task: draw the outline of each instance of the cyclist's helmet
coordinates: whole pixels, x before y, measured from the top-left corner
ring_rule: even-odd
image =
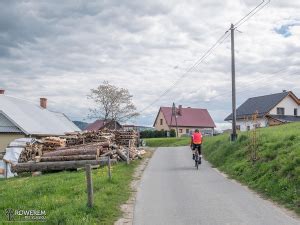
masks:
[[[199,132],[199,129],[195,129],[195,132]]]

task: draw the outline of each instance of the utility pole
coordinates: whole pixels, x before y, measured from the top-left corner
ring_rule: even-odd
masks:
[[[176,113],[177,115],[175,104],[173,101],[172,110],[171,122],[171,126],[172,128],[172,123],[173,115],[175,117],[176,129],[176,137],[178,137],[178,129],[177,120]]]
[[[232,128],[231,141],[236,141],[237,137],[236,126],[236,96],[235,77],[235,65],[234,46],[234,32],[235,28],[233,24],[232,23],[230,28],[231,32],[231,63],[232,81]]]

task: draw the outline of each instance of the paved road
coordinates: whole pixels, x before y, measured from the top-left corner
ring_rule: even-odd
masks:
[[[138,190],[134,215],[134,225],[170,225],[176,224],[189,225],[189,224],[202,225],[300,225],[300,220],[291,217],[281,209],[275,206],[268,201],[262,199],[239,184],[226,178],[215,170],[211,168],[207,162],[203,163],[198,172],[193,166],[193,162],[191,158],[191,151],[186,147],[179,147],[175,148],[161,148],[157,149],[149,163],[143,175],[140,186]]]

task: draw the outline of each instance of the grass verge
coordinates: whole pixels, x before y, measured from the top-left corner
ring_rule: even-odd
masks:
[[[203,152],[207,160],[211,162],[213,165],[233,178],[243,183],[267,197],[295,211],[300,215],[300,122],[274,127],[259,129],[258,148],[258,159],[254,164],[250,159],[249,143],[251,139],[248,132],[240,133],[237,142],[233,143],[229,143],[229,134],[215,137],[206,138],[203,147]]]
[[[7,221],[7,217],[4,210],[8,208],[16,209],[31,210],[46,210],[46,224],[113,224],[121,215],[120,205],[126,202],[129,197],[131,192],[130,185],[134,171],[141,160],[137,160],[128,165],[121,163],[113,166],[112,171],[112,180],[108,181],[107,168],[93,170],[94,206],[91,210],[86,206],[87,198],[86,190],[85,171],[51,173],[36,177],[19,177],[0,181],[0,197],[1,201],[0,208],[0,221]],[[35,222],[25,224],[37,224]]]
[[[186,146],[190,144],[190,137],[185,137],[177,138],[171,137],[173,138],[151,138],[143,139],[146,141],[146,145],[150,147],[171,147],[182,146]]]

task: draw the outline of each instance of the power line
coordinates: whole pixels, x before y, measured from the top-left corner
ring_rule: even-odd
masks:
[[[153,105],[161,98],[170,92],[174,86],[175,87],[178,84],[180,80],[184,78],[188,73],[193,72],[194,72],[198,65],[199,66],[203,61],[203,60],[207,58],[211,53],[214,50],[222,43],[223,43],[228,36],[228,30],[209,48],[195,63],[174,82],[173,81],[172,85],[168,88],[152,102],[147,106],[140,111],[138,112],[141,113]]]
[[[262,10],[265,6],[269,4],[271,0],[269,0],[264,4],[262,4],[266,1],[263,0],[261,3],[248,13],[245,17],[240,20],[235,24],[234,25],[235,29],[239,27],[247,21],[257,13]]]
[[[171,91],[173,87],[175,87],[179,82],[182,79],[189,73],[192,72],[197,71],[197,67],[203,62],[203,60],[210,56],[213,51],[214,50],[226,40],[230,34],[228,31],[231,29],[229,28],[203,55],[196,62],[193,66],[192,66],[184,73],[174,82],[173,82],[169,88],[168,88],[153,101],[151,103],[141,110],[140,109],[139,113],[145,112],[144,111],[153,105],[160,99]],[[247,21],[266,6],[270,1],[270,0],[264,4],[265,0],[263,0],[263,1],[248,13],[237,22],[235,23],[234,28],[235,29],[242,25],[243,23]]]
[[[262,2],[253,9],[238,21],[235,23],[234,22],[234,26],[238,26],[239,23],[245,19],[258,8],[264,3],[264,0],[262,0]]]
[[[262,78],[256,79],[249,82],[248,81],[248,85],[243,85],[239,87],[241,88],[245,88],[249,87],[253,84],[254,84],[258,81],[260,81],[271,78],[275,76],[279,73],[283,71],[285,71],[289,69],[289,67],[287,67],[276,71],[270,74],[259,75],[261,76],[265,76]],[[230,91],[226,91],[228,92],[223,92],[213,97],[209,98],[209,101],[213,100],[219,97],[230,94],[232,92]],[[251,90],[249,89],[245,89],[237,91],[237,93],[241,93]],[[297,72],[297,71],[290,74],[287,74],[290,76],[300,72]],[[259,87],[262,87],[269,86],[269,83],[266,84]]]

